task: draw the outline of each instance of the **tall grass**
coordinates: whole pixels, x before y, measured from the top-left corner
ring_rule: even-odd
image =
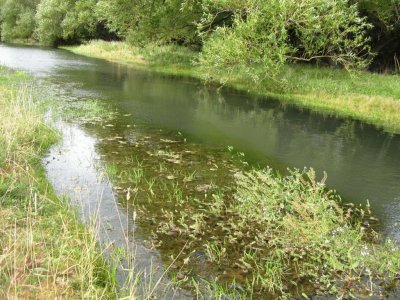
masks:
[[[151,299],[169,289],[170,285],[163,282],[166,272],[157,277],[153,277],[153,267],[148,265],[149,274],[144,274],[135,267],[135,247],[128,235],[128,225],[119,220],[124,241],[120,246],[112,243],[103,244],[99,234],[107,232],[105,221],[100,219],[97,211],[83,223],[77,209],[64,199],[57,196],[47,180],[45,172],[41,165],[41,158],[48,149],[60,139],[60,135],[44,117],[48,107],[55,107],[54,103],[38,99],[28,77],[21,73],[0,68],[0,299]],[[107,114],[107,118],[111,118],[110,113],[94,101],[63,107],[58,113],[65,113],[64,117],[68,119],[75,115],[77,105],[80,112],[79,118],[83,122],[97,122],[102,114]]]
[[[33,299],[78,298],[109,299],[116,296],[116,290],[108,268],[98,247],[96,239],[92,231],[83,227],[77,220],[76,216],[66,203],[57,198],[48,183],[43,170],[40,165],[40,158],[49,147],[57,141],[58,134],[44,122],[44,112],[39,102],[35,100],[29,83],[22,83],[20,74],[0,69],[0,213],[0,298],[16,299],[25,298]]]

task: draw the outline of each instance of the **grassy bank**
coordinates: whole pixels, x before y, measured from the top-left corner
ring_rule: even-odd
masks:
[[[222,82],[229,86],[255,94],[273,97],[289,103],[316,111],[334,114],[343,117],[347,117],[363,121],[393,133],[400,133],[400,86],[399,82],[400,76],[374,74],[365,72],[351,75],[344,71],[332,68],[299,65],[295,66],[286,66],[280,75],[285,85],[284,89],[274,82],[265,82],[261,85],[256,85],[250,80],[243,76],[241,70],[227,74],[211,74],[207,79],[218,82]],[[175,46],[153,47],[149,46],[144,48],[134,47],[122,42],[93,41],[84,45],[64,48],[78,54],[105,59],[116,62],[129,64],[163,73],[187,76],[204,79],[204,72],[198,64],[198,54],[185,48]]]
[[[76,216],[65,202],[56,197],[46,178],[46,175],[40,163],[41,157],[51,145],[57,141],[58,137],[57,133],[45,124],[43,103],[34,97],[26,75],[0,68],[0,242],[0,299],[53,299],[58,298],[71,299],[82,298],[109,299],[115,296],[115,287],[111,276],[92,232],[79,223]]]

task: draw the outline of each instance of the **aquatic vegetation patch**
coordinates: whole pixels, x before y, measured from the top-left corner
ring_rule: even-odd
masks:
[[[138,127],[129,128],[120,120],[111,127],[89,125],[89,130],[97,135],[100,141],[98,148],[115,190],[123,204],[132,206],[138,224],[136,234],[147,240],[150,248],[158,249],[179,285],[196,290],[202,293],[215,284],[225,292],[257,297],[284,297],[307,295],[333,295],[347,297],[354,295],[383,295],[398,281],[400,266],[400,250],[390,241],[384,243],[373,229],[375,219],[371,217],[368,207],[363,208],[342,204],[339,196],[325,186],[326,177],[318,181],[313,170],[289,170],[287,175],[283,176],[271,169],[251,169],[242,160],[223,149],[203,149],[198,145],[189,143],[181,136]]]
[[[180,239],[189,240],[196,245],[204,243],[201,248],[210,262],[219,266],[220,270],[232,270],[231,279],[237,281],[239,277],[250,293],[263,293],[268,292],[275,296],[285,297],[292,293],[319,294],[331,294],[345,296],[381,293],[383,288],[378,285],[379,281],[389,285],[398,279],[400,264],[400,250],[391,242],[381,245],[372,229],[361,224],[361,220],[367,219],[367,212],[353,207],[346,208],[340,204],[340,198],[325,187],[324,180],[316,181],[314,170],[292,171],[286,176],[280,176],[270,169],[236,173],[232,192],[213,196],[214,202],[201,205],[202,212],[198,213],[199,207],[194,207],[189,212],[187,208],[175,209],[176,213],[159,226],[158,233],[161,237],[169,234],[172,229]]]
[[[102,102],[98,99],[93,99],[89,98],[87,99],[82,99],[73,101],[59,102],[58,101],[56,105],[57,115],[61,115],[64,120],[68,122],[73,122],[81,124],[104,124],[105,126],[110,125],[109,122],[113,120],[117,117],[118,113],[110,108],[106,103]]]

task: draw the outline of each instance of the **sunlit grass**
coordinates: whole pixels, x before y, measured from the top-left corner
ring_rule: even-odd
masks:
[[[44,299],[65,298],[102,298],[107,299],[113,295],[114,287],[110,283],[108,268],[97,246],[97,241],[91,231],[79,224],[75,215],[64,202],[57,198],[48,183],[40,164],[41,155],[57,140],[58,134],[44,122],[43,106],[35,100],[31,88],[27,83],[21,82],[21,74],[0,69],[0,151],[1,155],[0,208],[0,298],[40,298]]]

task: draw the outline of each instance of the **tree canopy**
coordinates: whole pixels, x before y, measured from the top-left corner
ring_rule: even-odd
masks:
[[[195,47],[202,50],[200,62],[206,70],[229,72],[239,67],[256,81],[261,81],[265,78],[275,78],[286,62],[321,62],[349,68],[364,68],[373,57],[370,50],[376,53],[375,64],[385,59],[392,62],[400,48],[400,14],[400,0],[304,0],[300,1],[280,0],[84,0],[0,0],[0,8],[1,40],[6,41],[35,39],[46,45],[56,45],[64,43],[77,43],[94,38],[102,38],[106,37],[123,39],[132,44],[140,46],[150,43],[157,44],[176,44]]]
[[[35,17],[37,4],[39,3],[39,0],[4,0],[0,2],[1,8],[0,20],[1,24],[1,37],[3,41],[11,41],[21,39],[28,39],[32,37],[35,29]]]
[[[37,8],[36,19],[36,31],[39,41],[46,45],[55,45],[62,41],[69,41],[67,40],[77,41],[89,38],[94,34],[97,19],[94,13],[94,8],[96,4],[96,0],[41,0]]]
[[[367,17],[369,21],[373,26],[369,32],[371,39],[372,50],[377,54],[376,58],[372,66],[373,69],[384,70],[394,65],[399,71],[400,67],[398,61],[398,57],[400,50],[400,0],[359,0],[358,2],[360,14]]]
[[[369,53],[367,31],[370,26],[365,19],[360,17],[356,5],[349,5],[346,0],[306,0],[302,1],[280,0],[239,0],[230,1],[221,0],[217,1],[209,1],[206,11],[206,16],[203,20],[202,28],[207,28],[218,18],[219,14],[228,12],[232,20],[230,25],[223,24],[215,29],[205,41],[201,62],[208,68],[219,70],[236,70],[238,65],[243,66],[243,70],[253,77],[256,82],[266,77],[275,77],[286,62],[291,61],[310,61],[327,59],[333,63],[342,65],[347,68],[361,68],[366,66]]]

